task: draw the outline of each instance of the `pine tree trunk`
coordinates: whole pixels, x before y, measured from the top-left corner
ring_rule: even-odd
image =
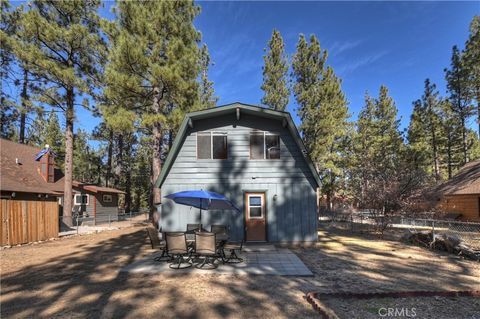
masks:
[[[119,133],[117,139],[117,151],[115,167],[114,188],[119,188],[120,187],[121,179],[124,169],[123,168],[124,163],[123,162],[123,155],[124,147],[123,134]]]
[[[131,171],[129,168],[127,171],[126,169],[125,176],[126,180],[125,181],[125,213],[128,214],[130,213],[132,204],[131,187]]]
[[[452,151],[451,138],[452,140],[451,132],[448,133],[447,146],[447,159],[448,175],[448,179],[451,179],[452,175]]]
[[[480,139],[480,92],[478,92],[477,95],[477,113],[478,129],[478,135]]]
[[[468,149],[467,136],[466,131],[465,118],[462,118],[462,138],[463,156],[463,164],[467,163],[468,161],[468,152],[467,154]]]
[[[161,123],[155,123],[153,126],[153,148],[152,171],[151,181],[152,189],[152,208],[161,202],[161,196],[160,189],[155,186],[155,184],[160,174],[161,170],[161,153],[163,138]],[[153,102],[153,113],[161,113],[161,89],[157,87],[154,89]]]
[[[107,168],[105,181],[106,187],[108,187],[110,182],[112,167],[112,163],[113,143],[113,130],[110,129],[109,132],[108,148],[107,155]]]
[[[432,124],[431,126],[432,142],[433,157],[434,163],[434,171],[435,177],[437,181],[440,179],[439,164],[438,156],[437,143],[436,137],[435,128]]]
[[[74,91],[73,87],[68,87],[66,94],[66,105],[67,109],[65,114],[66,118],[65,146],[65,157],[64,168],[65,172],[64,181],[64,203],[63,210],[64,222],[68,225],[73,225],[72,214],[72,208],[73,194],[72,190],[73,176],[73,133],[74,111]]]
[[[26,119],[27,109],[27,104],[26,104],[28,97],[28,91],[27,93],[28,85],[28,72],[24,67],[23,72],[24,70],[23,75],[24,76],[21,96],[22,100],[22,108],[20,118],[19,143],[24,144],[25,142]]]

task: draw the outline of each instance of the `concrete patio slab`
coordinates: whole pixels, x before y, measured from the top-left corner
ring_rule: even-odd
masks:
[[[168,262],[157,262],[153,259],[161,254],[155,253],[133,263],[121,269],[121,272],[157,274],[178,273],[220,274],[245,275],[267,275],[290,276],[313,276],[313,274],[297,256],[288,249],[284,248],[278,249],[271,245],[255,245],[246,247],[239,256],[244,259],[244,262],[235,264],[223,264],[221,261],[216,269],[208,270],[197,269],[193,267],[185,269],[171,269]]]

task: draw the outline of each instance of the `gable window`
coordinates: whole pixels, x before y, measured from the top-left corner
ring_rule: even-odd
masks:
[[[280,159],[280,138],[278,134],[263,132],[255,131],[250,133],[250,159]]]
[[[89,195],[87,194],[75,194],[74,199],[74,204],[77,205],[89,205]]]
[[[197,159],[228,159],[227,140],[227,133],[221,132],[197,132]]]
[[[107,203],[111,203],[113,200],[112,195],[110,194],[103,194],[102,198],[103,202]]]

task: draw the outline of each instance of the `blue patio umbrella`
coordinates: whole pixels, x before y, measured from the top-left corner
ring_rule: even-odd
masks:
[[[172,200],[176,203],[184,205],[189,206],[195,207],[200,209],[200,224],[201,222],[201,216],[202,210],[231,210],[240,211],[240,209],[235,206],[234,203],[227,198],[223,195],[213,192],[201,190],[190,190],[170,194],[164,197]]]

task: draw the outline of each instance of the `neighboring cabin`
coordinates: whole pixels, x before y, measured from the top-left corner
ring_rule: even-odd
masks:
[[[49,148],[41,149],[0,138],[0,147],[1,173],[0,184],[1,202],[0,213],[1,219],[0,236],[2,245],[23,243],[47,239],[58,236],[62,211],[62,205],[64,186],[64,177],[62,172],[55,164],[55,155]],[[118,195],[124,192],[115,189],[74,182],[73,186],[74,196],[74,211],[79,213],[81,217],[90,217],[91,223],[108,222],[109,218],[113,220],[118,220]]]
[[[161,188],[162,197],[177,191],[200,189],[218,192],[233,200],[242,209],[240,213],[232,211],[208,211],[203,214],[202,219],[205,228],[210,229],[211,224],[229,224],[231,238],[235,240],[281,242],[317,241],[317,202],[316,191],[320,183],[318,174],[308,156],[296,127],[289,113],[238,103],[232,104],[187,114],[184,119],[163,167],[156,186]],[[169,200],[163,199],[159,209],[161,217],[160,224],[163,230],[174,231],[184,231],[187,223],[199,223],[198,209],[176,204]]]
[[[440,203],[439,208],[448,213],[456,213],[461,214],[459,219],[465,221],[480,221],[480,160],[476,160],[466,164],[449,180],[438,187],[436,191],[439,195]]]

